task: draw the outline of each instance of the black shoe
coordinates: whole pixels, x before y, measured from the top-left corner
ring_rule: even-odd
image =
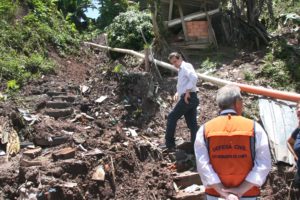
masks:
[[[157,147],[161,149],[163,153],[167,153],[174,152],[176,151],[176,147],[174,146],[169,147],[164,144],[160,145]]]

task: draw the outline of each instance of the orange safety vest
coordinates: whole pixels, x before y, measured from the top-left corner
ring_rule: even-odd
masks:
[[[209,154],[210,162],[213,168],[218,175],[223,185],[228,188],[237,187],[243,182],[254,165],[255,149],[255,144],[254,121],[240,116],[232,116],[229,114],[226,116],[220,116],[208,122],[204,126],[204,136],[207,146]],[[245,197],[254,197],[259,195],[260,191],[258,187],[253,187],[242,196]],[[219,197],[221,195],[212,188],[207,188],[206,193],[210,195]]]

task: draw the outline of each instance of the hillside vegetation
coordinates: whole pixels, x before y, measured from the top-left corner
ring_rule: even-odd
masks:
[[[0,76],[1,82],[8,81],[8,89],[16,89],[30,79],[45,73],[53,71],[55,64],[53,61],[49,60],[48,54],[51,49],[58,52],[62,57],[67,53],[75,53],[80,41],[80,36],[74,24],[66,20],[62,13],[58,11],[55,1],[39,0],[28,0],[16,3],[10,0],[3,0],[0,6],[0,14],[1,18],[0,25]]]

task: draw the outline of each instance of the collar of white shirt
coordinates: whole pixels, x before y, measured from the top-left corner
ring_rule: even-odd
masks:
[[[231,109],[224,109],[226,110],[222,110],[220,113],[220,115],[225,115],[231,113],[237,114],[237,112],[235,110]]]

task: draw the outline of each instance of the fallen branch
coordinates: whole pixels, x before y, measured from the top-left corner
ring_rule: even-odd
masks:
[[[207,81],[219,86],[223,86],[229,84],[234,84],[240,87],[242,91],[249,93],[270,97],[278,99],[286,100],[295,102],[300,101],[300,94],[296,93],[281,91],[273,89],[269,89],[262,87],[255,86],[251,86],[246,84],[237,83],[209,76],[203,74],[197,73],[198,77],[203,80]],[[111,51],[115,51],[121,53],[129,54],[141,58],[145,59],[145,55],[129,49],[113,48],[93,43],[87,42],[84,44],[104,49],[107,49]],[[161,61],[155,59],[150,57],[149,60],[162,67],[168,69],[172,71],[178,72],[177,68],[165,62]]]

